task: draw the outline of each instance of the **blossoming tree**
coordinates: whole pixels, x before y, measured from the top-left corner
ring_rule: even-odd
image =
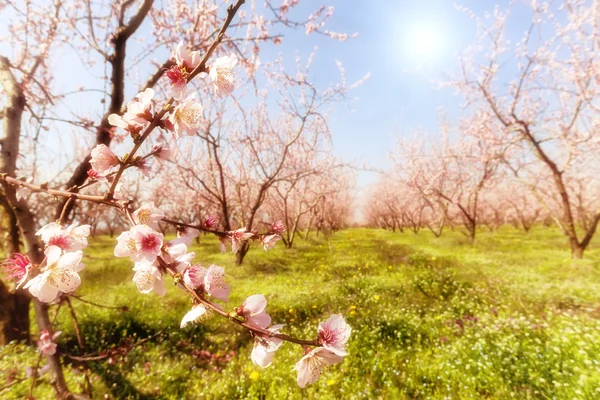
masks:
[[[205,267],[194,261],[194,253],[188,251],[192,239],[202,231],[219,237],[222,249],[230,247],[234,253],[248,248],[250,241],[260,241],[266,250],[272,247],[284,230],[277,220],[261,233],[251,228],[267,189],[275,183],[294,144],[304,139],[304,125],[312,126],[315,133],[323,132],[315,106],[329,102],[344,91],[340,86],[322,94],[298,74],[293,82],[304,91],[300,104],[288,97],[288,105],[301,124],[281,118],[290,125],[285,140],[267,143],[279,147],[271,158],[260,134],[272,131],[250,130],[240,137],[234,129],[231,134],[237,156],[254,158],[254,172],[246,170],[248,164],[238,164],[241,173],[258,173],[262,178],[255,201],[239,204],[247,223],[232,231],[227,218],[222,230],[213,216],[191,222],[167,213],[153,201],[139,202],[128,189],[141,176],[152,177],[158,167],[181,153],[179,138],[201,133],[209,121],[206,110],[232,95],[242,80],[252,82],[260,64],[258,43],[266,41],[281,42],[281,35],[269,32],[273,26],[306,27],[307,33],[316,32],[345,41],[345,35],[322,30],[333,9],[321,8],[302,23],[289,19],[289,12],[298,2],[284,1],[278,8],[268,2],[266,15],[259,14],[254,4],[247,13],[243,11],[244,0],[229,5],[223,14],[217,2],[198,2],[194,7],[181,0],[155,7],[152,0],[115,2],[103,9],[92,2],[59,1],[40,5],[28,1],[24,9],[10,1],[3,5],[18,17],[7,35],[21,49],[14,59],[0,56],[0,82],[5,92],[0,164],[1,202],[11,228],[9,251],[14,254],[2,264],[19,291],[19,300],[13,304],[27,304],[32,295],[39,333],[38,348],[46,360],[57,398],[85,398],[68,390],[56,344],[60,332],[55,332],[47,304],[70,304],[69,296],[82,284],[79,272],[85,267],[82,261],[91,228],[84,220],[73,222],[73,210],[84,201],[121,214],[130,226],[118,236],[113,256],[128,258],[133,265],[133,280],[140,293],[164,295],[166,281],[171,280],[192,302],[191,310],[181,318],[182,330],[209,312],[246,330],[255,340],[251,361],[264,368],[270,365],[277,349],[286,341],[302,346],[303,352],[296,366],[299,387],[316,382],[323,367],[343,361],[351,329],[338,313],[319,324],[315,338],[301,339],[284,334],[285,326],[271,323],[265,295],[250,295],[244,302],[228,311],[216,301],[228,302],[231,289],[226,280],[224,268],[214,265]],[[54,107],[70,94],[53,92],[54,72],[49,62],[52,48],[67,43],[73,46],[73,38],[84,68],[101,61],[110,72],[110,85],[101,95],[101,104],[107,104],[99,122]],[[61,185],[20,178],[33,158],[21,158],[21,150],[42,131],[50,130],[51,121],[94,133],[91,150],[73,169],[72,175]],[[153,41],[147,42],[132,64],[138,68],[149,53],[172,53],[156,64],[132,100],[123,105],[132,70],[126,67],[126,50],[131,50],[130,39],[145,24],[151,24]],[[21,194],[25,191],[59,199],[53,220],[40,227],[35,211]],[[265,107],[245,114],[252,125],[267,121]],[[172,225],[178,231],[178,238],[167,241],[159,229],[160,224]],[[33,133],[23,126],[23,117],[29,114],[39,129]],[[125,151],[115,153],[110,145],[117,141]],[[290,77],[282,72],[278,77],[291,84]],[[27,251],[20,251],[22,241]]]
[[[480,32],[478,41],[471,46],[461,59],[460,74],[449,83],[466,99],[466,111],[471,114],[487,115],[488,119],[494,119],[503,135],[500,139],[481,132],[480,139],[508,154],[504,163],[524,185],[529,188],[563,232],[568,241],[574,258],[581,258],[595,233],[600,220],[600,205],[595,198],[578,201],[577,182],[582,176],[587,183],[587,194],[596,193],[598,180],[591,177],[590,172],[598,169],[598,139],[600,87],[599,75],[598,38],[600,3],[596,0],[585,1],[569,0],[554,6],[546,2],[532,1],[530,5],[531,23],[521,40],[511,44],[504,35],[512,9],[503,12],[498,9],[484,19],[477,18],[470,10],[465,10],[477,24]],[[537,185],[542,180],[549,180],[553,185]],[[578,215],[586,215],[585,220],[578,219]]]

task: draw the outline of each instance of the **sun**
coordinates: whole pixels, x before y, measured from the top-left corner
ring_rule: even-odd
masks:
[[[444,50],[444,35],[440,25],[430,21],[420,21],[408,26],[404,34],[405,49],[409,58],[414,61],[420,63],[426,63],[434,61],[441,56]]]

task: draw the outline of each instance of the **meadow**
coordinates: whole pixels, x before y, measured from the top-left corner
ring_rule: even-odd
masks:
[[[254,366],[250,359],[252,340],[247,333],[213,315],[188,329],[179,329],[180,320],[190,307],[188,298],[169,284],[167,296],[140,295],[131,279],[133,275],[129,261],[112,257],[115,240],[108,237],[90,238],[80,289],[75,293],[83,300],[116,308],[100,308],[73,298],[85,348],[80,349],[67,307],[60,308],[56,328],[63,331],[59,346],[75,355],[104,354],[106,347],[112,349],[108,358],[84,364],[91,372],[87,383],[81,363],[66,359],[69,388],[78,389],[92,385],[94,398],[135,399],[447,399],[478,398],[553,399],[600,399],[600,240],[595,239],[583,260],[572,260],[563,237],[557,229],[536,227],[528,234],[506,226],[495,232],[480,231],[477,242],[471,247],[461,233],[448,231],[439,239],[424,231],[418,234],[366,229],[348,229],[328,237],[312,237],[289,250],[280,245],[268,254],[255,245],[242,266],[234,266],[234,256],[218,254],[218,241],[208,235],[192,248],[204,265],[217,264],[225,268],[233,292],[227,310],[241,303],[249,295],[262,292],[269,301],[267,309],[275,323],[286,323],[284,332],[303,337],[315,336],[317,324],[333,313],[342,313],[354,330],[344,362],[327,370],[314,385],[299,390],[293,366],[301,356],[301,348],[287,343],[276,353],[274,363],[266,370]],[[35,365],[38,355],[36,348],[16,343],[0,348],[0,390],[9,378],[22,379],[26,367]],[[1,399],[26,398],[32,380],[25,380],[0,392]],[[33,393],[36,399],[54,398],[46,376],[40,379]]]

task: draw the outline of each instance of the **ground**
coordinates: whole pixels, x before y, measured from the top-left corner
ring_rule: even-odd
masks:
[[[424,231],[418,235],[357,228],[336,233],[329,238],[315,236],[289,250],[280,245],[268,254],[255,245],[242,267],[235,266],[232,254],[220,255],[216,239],[206,236],[193,248],[203,265],[217,264],[225,267],[232,290],[231,302],[224,307],[229,310],[250,294],[264,293],[274,323],[285,323],[284,333],[309,338],[315,336],[317,325],[333,313],[342,313],[353,328],[346,361],[325,371],[317,383],[303,390],[296,387],[294,365],[301,356],[300,346],[285,343],[277,353],[273,364],[265,370],[254,366],[250,359],[252,340],[246,332],[214,315],[182,331],[178,324],[191,305],[184,293],[169,284],[166,297],[139,294],[132,280],[131,262],[111,256],[116,240],[106,237],[91,238],[78,295],[86,300],[123,309],[101,309],[73,299],[85,343],[85,351],[80,351],[67,307],[62,307],[58,319],[61,348],[75,354],[96,354],[108,348],[115,348],[110,359],[89,364],[94,398],[197,399],[207,398],[280,399],[525,398],[600,399],[600,239],[593,242],[584,259],[572,261],[563,236],[554,228],[536,227],[528,234],[506,226],[495,232],[480,231],[477,242],[472,247],[458,231],[448,231],[439,239]],[[0,348],[0,390],[10,379],[22,379],[27,365],[36,365],[36,349],[17,344]],[[81,390],[86,379],[76,362],[66,369],[70,388]],[[30,379],[0,392],[2,399],[22,398],[29,393]],[[33,391],[37,399],[53,398],[45,376]],[[149,337],[145,343],[131,347],[126,357],[119,354],[127,345]]]

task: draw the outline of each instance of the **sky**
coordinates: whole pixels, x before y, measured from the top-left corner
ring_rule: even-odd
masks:
[[[315,80],[325,83],[335,81],[338,75],[333,61],[338,60],[344,65],[349,81],[357,80],[369,72],[370,78],[350,94],[358,99],[348,106],[338,105],[329,122],[333,132],[335,153],[346,160],[356,161],[357,165],[366,165],[367,169],[380,170],[389,166],[389,153],[397,138],[423,131],[435,135],[441,108],[452,119],[460,114],[461,102],[450,89],[439,90],[436,83],[444,80],[444,75],[456,72],[459,65],[457,55],[476,39],[476,24],[450,0],[382,0],[374,1],[352,0],[333,0],[327,3],[335,7],[335,12],[328,25],[329,30],[350,33],[358,32],[358,37],[341,43],[318,35],[306,36],[304,32],[286,33],[285,50],[297,50],[305,56],[317,45],[319,55],[315,64]],[[514,42],[521,37],[531,20],[525,4],[516,4],[508,21],[507,38]],[[493,11],[497,5],[502,11],[508,7],[508,1],[464,0],[456,3],[468,8],[480,16]],[[358,187],[363,198],[370,185],[376,181],[378,174],[361,169],[358,173]],[[314,0],[307,0],[299,11],[314,9],[321,3]],[[265,56],[273,49],[267,47]]]
[[[449,90],[438,90],[435,83],[444,79],[444,74],[456,72],[458,65],[457,54],[475,40],[476,30],[475,24],[449,0],[301,0],[299,6],[292,9],[290,18],[302,20],[321,5],[333,6],[335,11],[326,28],[333,31],[351,34],[358,33],[358,38],[340,42],[319,34],[306,35],[304,29],[282,31],[285,35],[282,45],[266,44],[261,47],[261,60],[265,62],[275,59],[281,51],[292,66],[295,51],[304,59],[317,47],[317,56],[309,78],[323,87],[340,80],[335,61],[340,61],[345,68],[348,81],[353,82],[368,74],[370,79],[350,93],[350,97],[357,99],[345,104],[338,104],[328,121],[333,134],[334,151],[336,155],[356,165],[378,170],[385,169],[389,164],[389,152],[393,146],[396,138],[424,131],[435,135],[440,109],[444,108],[450,119],[460,114],[460,100]],[[529,17],[525,4],[516,4],[508,26],[508,39],[516,41],[528,27]],[[96,79],[100,84],[102,71],[67,71],[67,75],[57,77],[56,83],[67,91],[83,79]],[[495,1],[485,0],[462,0],[457,3],[467,7],[480,16],[497,6],[504,11],[508,6],[508,0]],[[369,187],[377,178],[377,174],[359,169],[357,185],[363,198]],[[73,104],[73,111],[82,110],[90,102],[97,108],[95,101],[79,99],[79,103]],[[65,53],[57,62],[67,63],[77,55]],[[0,43],[0,53],[10,52],[6,44]],[[3,20],[11,16],[6,14],[0,16],[0,34]],[[143,25],[139,35],[146,33]],[[147,75],[142,73],[140,81]]]
[[[333,31],[359,34],[357,38],[342,43],[320,35],[306,35],[303,31],[287,32],[283,47],[265,46],[262,57],[270,58],[278,51],[290,52],[298,51],[305,56],[318,47],[312,78],[318,83],[325,84],[336,81],[339,75],[335,66],[335,60],[339,60],[346,70],[349,82],[356,81],[368,73],[370,77],[365,83],[349,94],[357,99],[348,105],[339,104],[330,119],[336,154],[347,160],[354,160],[376,169],[384,168],[387,164],[387,155],[396,138],[422,130],[435,132],[441,107],[446,109],[451,117],[460,113],[460,101],[451,90],[437,90],[437,82],[444,81],[444,74],[456,72],[458,65],[457,54],[475,40],[476,30],[475,24],[449,0],[381,0],[368,2],[361,0],[330,0],[329,4],[335,7],[335,12],[327,27]],[[528,21],[525,7],[516,7],[507,32],[517,40],[526,29]],[[502,10],[507,7],[508,1],[465,0],[457,4],[467,7],[479,15],[492,11],[497,4]],[[321,2],[314,0],[307,0],[295,13],[300,15],[318,7]],[[359,176],[359,186],[364,187],[375,179],[374,174],[362,171]]]

